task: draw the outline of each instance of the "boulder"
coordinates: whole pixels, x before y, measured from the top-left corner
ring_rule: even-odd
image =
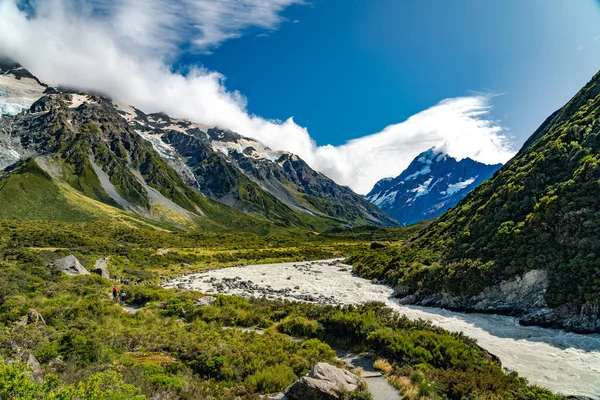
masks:
[[[91,272],[101,276],[102,277],[106,279],[110,279],[110,276],[108,272],[108,267],[107,263],[108,261],[108,257],[103,257],[105,258],[98,259],[95,263],[94,267],[91,271]]]
[[[195,302],[196,307],[197,306],[205,306],[213,304],[217,299],[216,297],[212,296],[205,296],[200,298]]]
[[[46,325],[45,321],[41,315],[38,311],[32,308],[30,309],[29,309],[26,315],[22,316],[19,320],[15,322],[18,325],[24,326],[27,325],[41,325],[45,326]]]
[[[370,244],[370,248],[373,249],[381,249],[385,248],[390,247],[390,245],[389,243],[381,242],[373,242]]]
[[[56,260],[49,264],[49,268],[53,268],[72,276],[83,275],[90,274],[80,263],[74,255],[70,255],[64,258]]]
[[[30,368],[33,380],[39,383],[43,380],[43,371],[40,364],[33,354],[28,351],[18,348],[13,352],[12,357],[6,360],[6,364],[10,365],[19,364],[26,364]]]
[[[360,387],[361,381],[359,377],[346,370],[334,366],[326,363],[318,363],[306,376],[302,377],[285,390],[285,396],[290,400],[337,400],[341,399],[347,394],[357,391]]]
[[[275,394],[270,394],[261,396],[260,399],[267,400],[288,400],[283,393],[273,393]]]
[[[27,324],[30,325],[35,324],[46,325],[45,321],[41,314],[36,310],[32,308],[28,310],[27,317]]]

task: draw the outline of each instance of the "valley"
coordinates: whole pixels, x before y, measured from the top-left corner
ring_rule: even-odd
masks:
[[[43,83],[20,64],[0,57],[0,400],[65,399],[115,400],[228,399],[258,400],[302,393],[324,370],[349,384],[321,393],[316,400],[369,400],[368,379],[377,378],[376,400],[388,393],[410,400],[558,400],[566,397],[600,399],[600,114],[600,73],[596,74],[569,102],[549,117],[506,164],[488,164],[447,154],[443,145],[420,152],[400,175],[379,180],[365,197],[325,175],[329,168],[288,151],[270,148],[260,141],[222,127],[197,123],[158,112],[147,112],[102,94]]]
[[[170,279],[163,284],[165,288],[180,289],[191,289],[210,294],[229,294],[239,296],[298,301],[307,301],[319,304],[359,304],[369,302],[381,302],[396,312],[413,320],[423,319],[452,332],[460,332],[476,340],[478,344],[494,355],[499,357],[504,367],[517,372],[531,383],[550,389],[555,392],[575,396],[587,396],[594,399],[600,399],[600,335],[583,335],[550,329],[520,326],[516,318],[482,314],[468,314],[433,308],[400,305],[393,295],[393,288],[351,275],[351,265],[342,264],[341,259],[317,261],[254,265],[216,270]]]

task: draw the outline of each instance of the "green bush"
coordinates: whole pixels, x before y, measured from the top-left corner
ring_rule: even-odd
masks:
[[[274,393],[282,391],[293,383],[298,378],[290,367],[272,366],[259,371],[247,378],[245,384],[250,388],[260,393]]]
[[[292,316],[294,317],[289,317],[284,320],[277,326],[277,330],[282,333],[287,334],[292,336],[303,337],[315,337],[319,331],[320,327],[319,323],[315,321],[302,316]]]

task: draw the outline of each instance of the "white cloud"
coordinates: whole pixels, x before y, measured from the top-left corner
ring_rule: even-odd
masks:
[[[505,162],[512,154],[505,131],[490,116],[490,97],[481,94],[445,100],[399,124],[388,126],[381,132],[353,140],[341,146],[317,146],[305,127],[298,126],[291,117],[285,121],[272,121],[247,113],[245,99],[239,92],[226,90],[223,76],[216,72],[193,67],[186,75],[171,71],[168,61],[188,45],[204,52],[230,38],[239,36],[250,26],[272,31],[281,22],[280,11],[298,0],[165,0],[96,0],[83,7],[75,0],[49,0],[34,3],[35,17],[28,16],[17,7],[17,0],[0,0],[0,53],[10,56],[23,64],[41,79],[51,84],[62,84],[102,92],[149,112],[164,111],[173,116],[230,129],[262,141],[270,147],[295,152],[314,168],[360,193],[368,192],[379,178],[398,175],[418,153],[434,146],[445,146],[449,154],[458,158],[469,157],[488,163]]]

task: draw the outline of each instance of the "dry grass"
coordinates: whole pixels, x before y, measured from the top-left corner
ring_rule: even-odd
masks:
[[[143,364],[152,364],[159,365],[163,367],[172,363],[175,362],[175,358],[165,353],[157,352],[152,352],[148,353],[144,352],[128,352],[124,354],[124,356],[131,359],[136,363]]]
[[[374,362],[374,367],[385,375],[393,386],[397,388],[402,394],[404,399],[411,400],[438,400],[440,397],[434,394],[424,394],[420,387],[423,377],[422,373],[415,372],[412,377],[394,374],[395,370],[394,366],[387,360],[383,359],[379,359]],[[418,374],[419,379],[416,379]]]
[[[387,360],[383,359],[379,359],[374,362],[374,368],[380,371],[384,374],[387,375],[391,374],[393,370],[393,366]]]

